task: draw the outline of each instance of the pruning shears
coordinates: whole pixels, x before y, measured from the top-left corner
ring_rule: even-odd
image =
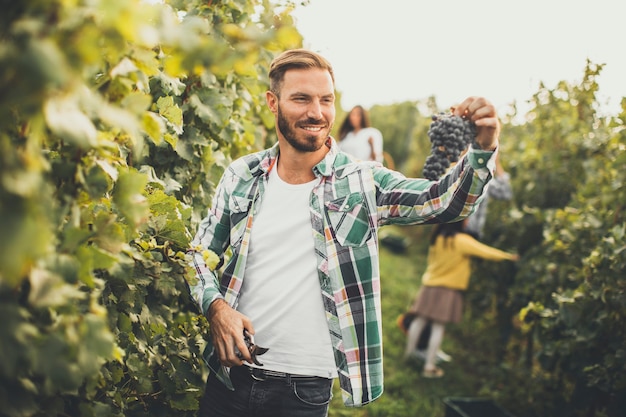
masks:
[[[254,339],[252,335],[244,328],[244,340],[254,363],[259,366],[263,366],[263,364],[257,360],[257,356],[262,355],[267,352],[269,348],[260,347],[254,343]],[[238,352],[237,355],[241,360],[242,357],[241,352]]]

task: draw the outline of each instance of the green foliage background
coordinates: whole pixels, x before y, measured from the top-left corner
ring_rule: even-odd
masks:
[[[155,4],[135,0],[79,1],[31,1],[3,2],[0,35],[0,148],[0,231],[0,308],[4,322],[0,330],[0,414],[10,416],[68,415],[77,416],[195,415],[206,372],[201,356],[207,324],[189,300],[187,284],[188,273],[184,253],[188,246],[191,227],[208,205],[214,185],[229,160],[270,140],[271,116],[262,103],[268,64],[274,52],[300,45],[301,40],[287,13],[279,14],[268,2],[236,1],[177,1]]]
[[[188,297],[187,282],[192,279],[184,254],[195,226],[209,205],[213,190],[225,166],[235,157],[274,143],[273,118],[264,105],[268,65],[274,53],[302,44],[289,15],[291,5],[249,0],[174,0],[156,4],[135,0],[29,0],[1,3],[0,28],[0,184],[0,416],[126,416],[195,415],[207,372],[201,358],[208,325]],[[515,201],[491,203],[487,242],[521,252],[523,259],[516,267],[476,263],[464,324],[451,329],[447,347],[455,355],[460,394],[490,396],[521,416],[567,415],[620,416],[626,408],[625,296],[624,183],[626,101],[619,116],[598,115],[595,78],[603,67],[589,62],[579,85],[563,82],[552,89],[542,86],[532,100],[535,106],[521,125],[504,117],[502,159],[513,179]],[[403,341],[395,326],[395,315],[404,309],[418,286],[426,232],[410,228],[402,230],[413,243],[409,254],[383,254],[385,330],[388,383],[383,399],[359,411],[334,406],[330,415],[441,415],[440,400],[454,387],[449,384],[427,385],[410,369],[398,363]],[[425,133],[437,103],[432,99],[371,108],[371,116],[399,170],[416,177],[430,148]]]
[[[363,415],[442,415],[441,401],[448,396],[489,397],[517,416],[624,416],[626,408],[626,329],[623,325],[626,312],[626,244],[625,233],[626,177],[622,168],[626,159],[626,99],[622,99],[622,112],[617,115],[599,114],[597,77],[604,66],[587,61],[579,84],[561,81],[553,89],[542,85],[531,99],[532,109],[520,124],[516,114],[504,115],[500,160],[511,175],[514,194],[514,201],[491,200],[484,241],[493,246],[520,253],[523,259],[516,264],[475,261],[463,323],[448,330],[449,346],[443,346],[454,355],[453,375],[447,376],[446,386],[427,385],[405,376],[402,383],[417,389],[388,394],[395,406]],[[386,345],[386,372],[393,380],[398,372],[405,373],[397,347],[394,318],[387,315],[385,321],[389,341]],[[406,123],[389,115],[377,118],[378,107],[371,108],[371,120],[378,120],[387,143],[397,137],[386,125],[419,126],[414,135],[425,135],[423,120]],[[402,167],[408,175],[420,175],[424,155],[412,154]],[[384,287],[396,292],[394,280],[410,286],[400,275],[389,271]],[[413,137],[412,145],[424,149],[423,137]],[[438,402],[432,409],[416,408],[415,404],[432,404]],[[472,389],[457,383],[459,379],[471,381]],[[407,267],[394,261],[399,268]],[[417,112],[414,117],[425,118]]]

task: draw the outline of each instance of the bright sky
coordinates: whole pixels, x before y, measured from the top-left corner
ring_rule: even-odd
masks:
[[[297,7],[293,14],[299,31],[304,37],[304,46],[323,54],[334,66],[337,89],[342,93],[342,106],[346,111],[358,103],[368,108],[375,104],[388,104],[411,100],[422,100],[434,94],[440,107],[449,107],[472,95],[483,96],[491,100],[503,113],[514,100],[523,113],[528,109],[526,102],[537,92],[541,81],[552,90],[560,80],[578,84],[582,79],[587,58],[597,64],[606,64],[597,80],[600,86],[598,98],[610,115],[618,115],[620,99],[626,96],[626,28],[624,24],[626,1],[622,0],[471,0],[310,0],[310,4]]]

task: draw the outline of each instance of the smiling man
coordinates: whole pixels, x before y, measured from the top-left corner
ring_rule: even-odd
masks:
[[[469,118],[476,124],[478,149],[471,148],[452,170],[437,182],[406,177],[375,162],[362,162],[340,151],[330,132],[335,120],[334,74],[331,66],[321,55],[302,49],[286,51],[275,58],[270,67],[270,90],[266,94],[267,104],[275,116],[278,143],[271,148],[234,161],[222,176],[207,216],[201,222],[190,251],[198,280],[190,290],[210,323],[211,343],[207,351],[210,372],[199,416],[270,416],[274,417],[327,416],[334,378],[338,378],[346,406],[361,406],[378,398],[383,392],[382,340],[378,238],[379,227],[391,224],[409,225],[455,222],[467,217],[477,205],[492,175],[500,127],[494,106],[483,98],[469,97],[455,108],[455,114]],[[224,269],[220,270],[226,251],[232,252]],[[207,262],[217,256],[221,262]]]

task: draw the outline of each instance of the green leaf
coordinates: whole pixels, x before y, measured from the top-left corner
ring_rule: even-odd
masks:
[[[3,237],[0,241],[0,282],[4,282],[11,286],[17,285],[26,275],[37,259],[47,254],[54,239],[49,227],[49,221],[44,211],[50,207],[44,207],[37,201],[11,200],[7,199],[3,202],[9,206],[0,205],[0,229]]]
[[[87,191],[92,198],[97,199],[103,196],[107,192],[108,192],[112,184],[110,176],[102,169],[100,165],[93,165],[89,170],[85,178],[85,184]]]
[[[146,176],[136,171],[127,171],[121,173],[118,181],[115,186],[113,196],[113,201],[123,217],[132,227],[136,227],[144,222],[148,217],[149,212],[147,201],[143,194],[147,181]]]
[[[179,78],[170,76],[165,73],[161,72],[154,77],[154,79],[159,81],[164,93],[167,95],[172,94],[176,96],[180,96],[185,90],[186,86]]]
[[[177,394],[172,396],[170,402],[173,409],[180,410],[192,411],[197,409],[199,405],[198,397],[196,393],[186,393],[184,394]]]
[[[157,108],[159,112],[164,118],[170,122],[178,133],[182,133],[182,124],[183,122],[182,111],[174,102],[172,96],[167,96],[161,97],[157,100]]]
[[[132,331],[132,323],[129,316],[127,314],[121,313],[118,316],[117,327],[120,332],[129,333]]]
[[[196,115],[204,121],[208,123],[212,122],[217,124],[222,125],[222,120],[218,113],[215,110],[215,108],[205,105],[198,96],[194,94],[190,97],[189,101],[190,105],[194,108]]]
[[[155,289],[160,292],[164,295],[169,297],[171,296],[175,296],[178,294],[178,290],[176,286],[176,281],[173,277],[163,274],[155,281]]]
[[[82,339],[80,354],[78,359],[81,366],[86,372],[96,372],[101,365],[107,360],[113,359],[115,354],[115,344],[113,335],[109,329],[105,315],[104,317],[96,314],[85,314],[80,324],[81,339]]]
[[[184,220],[190,217],[190,209],[182,207],[181,203],[173,197],[169,196],[161,190],[155,190],[148,195],[148,199],[152,216],[148,223],[154,230],[156,235],[162,238],[170,241],[182,249],[188,246],[191,236]]]

